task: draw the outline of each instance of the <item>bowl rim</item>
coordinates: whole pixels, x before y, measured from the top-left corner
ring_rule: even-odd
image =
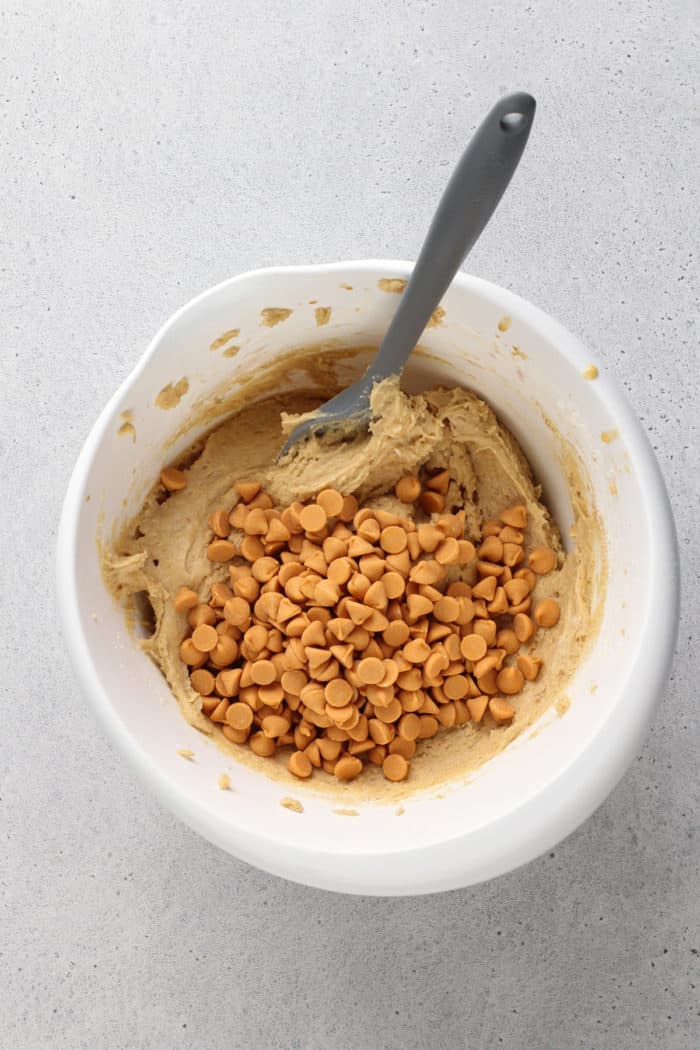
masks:
[[[608,377],[596,384],[596,394],[624,432],[626,445],[641,480],[645,513],[660,556],[646,565],[653,617],[648,613],[641,629],[641,643],[622,692],[635,691],[635,714],[616,735],[599,730],[584,751],[536,794],[480,829],[421,846],[344,850],[342,841],[332,848],[301,846],[278,848],[279,840],[264,830],[243,828],[230,816],[224,833],[215,814],[194,797],[136,742],[118,716],[93,660],[80,622],[77,580],[77,537],[84,492],[91,465],[115,411],[168,334],[186,314],[233,285],[286,276],[383,271],[408,278],[414,265],[404,260],[370,259],[262,268],[241,273],[204,290],[173,313],[159,328],[142,356],[101,411],[84,442],[69,481],[61,513],[56,546],[57,601],[65,642],[78,682],[111,739],[138,774],[170,809],[207,839],[268,872],[318,888],[375,895],[426,893],[461,887],[505,873],[537,857],[576,829],[604,801],[629,765],[645,737],[660,700],[671,663],[678,628],[680,589],[678,544],[670,502],[661,471],[645,431],[619,387]],[[474,293],[545,334],[563,356],[580,369],[595,361],[582,342],[558,321],[516,293],[481,278],[460,271],[452,284]],[[590,761],[590,753],[595,747],[595,762]]]

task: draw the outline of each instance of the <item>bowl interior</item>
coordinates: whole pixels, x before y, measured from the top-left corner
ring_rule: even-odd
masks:
[[[252,379],[250,398],[266,394],[265,370],[271,361],[294,349],[377,345],[396,305],[396,293],[384,279],[406,277],[406,264],[347,264],[341,266],[259,272],[230,281],[200,297],[174,317],[159,334],[147,356],[107,407],[87,444],[69,497],[75,509],[75,628],[84,643],[85,682],[112,731],[180,813],[220,844],[242,855],[247,834],[265,839],[282,858],[303,853],[375,856],[462,838],[485,828],[529,802],[564,775],[602,734],[625,733],[624,719],[634,716],[625,689],[650,609],[652,541],[644,494],[644,458],[629,437],[629,420],[606,378],[586,379],[583,371],[594,362],[569,334],[528,304],[483,282],[461,275],[445,297],[443,323],[427,330],[405,376],[410,389],[437,382],[468,386],[486,399],[518,438],[565,534],[573,518],[564,461],[573,448],[605,526],[609,575],[602,626],[596,641],[569,686],[567,712],[562,718],[554,708],[467,782],[408,798],[400,820],[395,805],[353,804],[351,792],[308,791],[298,782],[281,784],[230,758],[184,722],[164,680],[126,629],[123,615],[103,586],[95,537],[108,538],[114,527],[135,514],[164,460],[170,460],[227,409],[224,392]],[[362,354],[340,366],[340,381],[353,379],[362,365]],[[309,379],[291,365],[283,383],[288,389]],[[279,805],[286,794],[304,802],[301,816]],[[218,791],[217,776],[228,770],[236,790]],[[295,878],[290,859],[264,864]],[[359,819],[348,819],[333,810],[356,807]],[[191,747],[196,761],[186,762],[176,752]],[[283,320],[269,309],[291,311]]]

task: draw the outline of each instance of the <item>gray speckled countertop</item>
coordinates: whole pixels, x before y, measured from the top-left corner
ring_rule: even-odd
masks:
[[[351,0],[290,5],[278,0],[154,3],[19,0],[0,11],[2,193],[0,197],[3,380],[0,386],[0,457],[3,486],[3,745],[0,751],[0,1045],[15,1050],[62,1048],[253,1050],[525,1048],[686,1049],[700,1045],[697,760],[699,506],[697,279],[697,137],[692,0],[588,4],[585,15],[556,0],[486,5],[460,0]],[[413,258],[449,171],[482,113],[500,92],[531,89],[541,104],[523,168],[468,263],[471,270],[526,295],[578,333],[625,388],[657,451],[676,512],[686,588],[675,666],[653,732],[617,790],[586,824],[547,856],[489,885],[424,899],[352,899],[300,888],[231,860],[158,807],[107,743],[76,688],[59,633],[53,590],[53,549],[60,503],[74,460],[93,419],[164,319],[192,295],[234,273],[259,266],[369,256]]]

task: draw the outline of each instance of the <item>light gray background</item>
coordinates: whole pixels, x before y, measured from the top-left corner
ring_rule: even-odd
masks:
[[[691,1048],[700,1040],[698,996],[697,694],[698,684],[698,367],[693,252],[697,239],[697,135],[692,0],[485,3],[246,0],[212,3],[16,2],[3,9],[0,22],[2,190],[0,196],[2,571],[2,647],[0,1045],[15,1050],[55,1047],[260,1050],[522,1048]],[[510,191],[469,261],[469,269],[529,297],[582,336],[626,389],[657,450],[677,516],[686,592],[674,670],[653,733],[615,793],[584,826],[544,858],[489,885],[424,899],[352,899],[297,887],[230,860],[157,807],[105,740],[77,691],[61,642],[53,593],[53,548],[61,499],[78,450],[97,413],[168,315],[197,292],[249,267],[373,256],[414,257],[447,174],[482,114],[501,92],[530,89],[541,103],[530,145]]]

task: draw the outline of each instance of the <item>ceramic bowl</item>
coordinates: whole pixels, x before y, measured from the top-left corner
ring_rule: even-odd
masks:
[[[664,483],[643,429],[615,383],[603,373],[586,380],[595,357],[554,319],[513,293],[469,275],[458,275],[443,302],[444,322],[426,331],[406,373],[413,389],[435,382],[468,386],[486,399],[519,440],[565,534],[573,518],[562,456],[564,443],[574,450],[604,526],[608,574],[600,632],[569,683],[564,717],[553,707],[466,782],[451,782],[438,792],[408,793],[400,817],[395,804],[358,803],[354,817],[337,815],[338,799],[331,789],[311,790],[298,781],[284,784],[226,754],[185,723],[163,677],[142,652],[102,579],[97,541],[136,513],[160,469],[193,441],[203,426],[202,406],[210,406],[209,425],[226,400],[222,395],[291,350],[378,345],[396,306],[395,282],[410,275],[410,264],[397,261],[365,261],[261,270],[230,279],[195,298],[164,324],[137,366],[99,416],[81,452],[66,495],[57,545],[58,592],[65,638],[79,682],[109,736],[162,802],[202,835],[234,855],[277,875],[334,891],[378,895],[426,893],[468,885],[500,875],[546,851],[588,817],[613,788],[640,747],[661,697],[674,644],[678,615],[678,561],[674,526]],[[293,311],[281,322],[266,326],[260,313],[272,307]],[[303,801],[303,814],[279,805],[284,794]],[[235,790],[219,791],[216,777],[228,769]],[[291,367],[284,380],[287,391],[301,380]],[[348,382],[362,362],[354,357],[346,368]],[[196,760],[188,763],[176,752],[189,746]]]

